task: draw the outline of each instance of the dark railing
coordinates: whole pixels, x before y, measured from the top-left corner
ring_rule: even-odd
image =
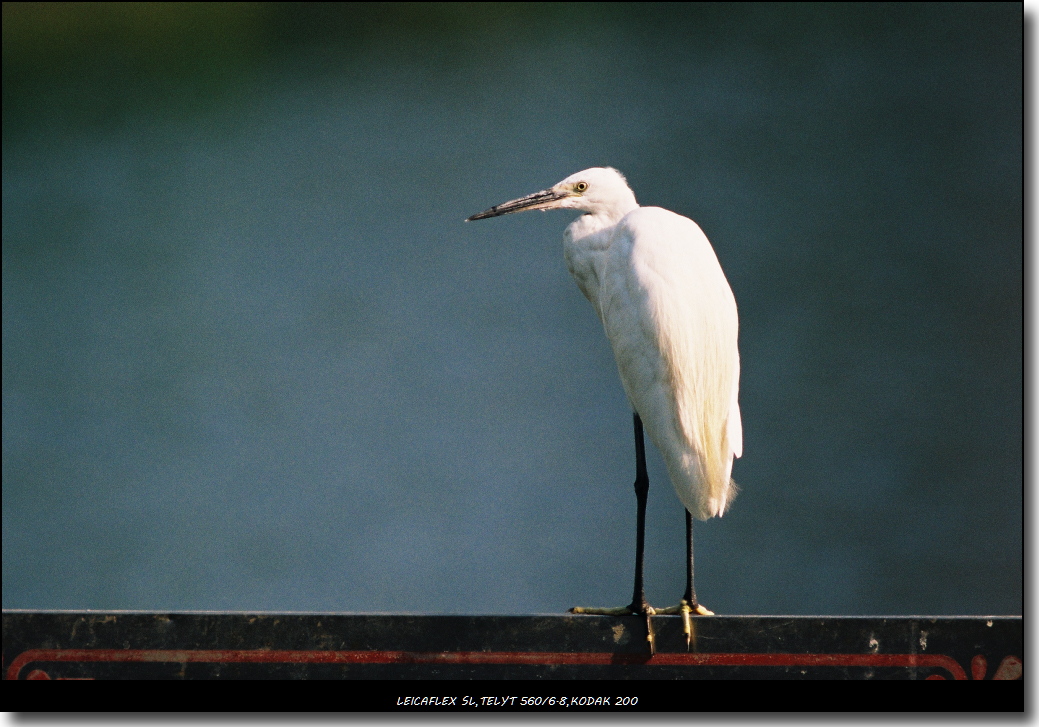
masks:
[[[627,680],[724,679],[815,680],[1020,680],[1023,667],[1023,624],[1020,616],[922,617],[694,616],[688,648],[681,616],[655,616],[656,652],[651,657],[646,640],[644,618],[582,615],[475,616],[352,614],[76,612],[4,611],[3,616],[3,670],[7,680],[86,679],[328,679],[443,680],[448,679]],[[462,693],[453,703],[396,702],[393,694],[381,698],[373,691],[368,708],[503,708],[511,705],[478,702],[485,697]],[[581,708],[595,704],[589,691],[555,688],[555,704],[527,702],[527,708]],[[1016,690],[1008,709],[1023,703],[1023,691]],[[402,700],[423,690],[397,689]],[[657,708],[679,709],[683,706],[657,703]],[[518,696],[510,707],[520,708]],[[741,707],[754,710],[753,701]]]

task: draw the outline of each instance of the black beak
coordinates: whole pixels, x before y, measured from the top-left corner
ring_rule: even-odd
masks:
[[[506,202],[469,217],[465,221],[478,220],[526,210],[544,208],[558,200],[571,196],[569,193],[550,190],[544,190],[521,198]]]

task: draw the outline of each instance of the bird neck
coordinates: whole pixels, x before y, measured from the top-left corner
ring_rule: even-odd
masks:
[[[616,203],[590,210],[571,225],[575,238],[595,234],[615,225],[629,213],[639,207],[632,194],[630,200],[625,200],[621,203]]]
[[[633,203],[629,209],[617,208],[586,213],[572,222],[567,228],[564,234],[564,256],[569,271],[582,292],[600,314],[598,298],[602,271],[613,235],[613,229],[623,217],[639,205]]]
[[[608,230],[616,225],[624,215],[619,217],[614,214],[589,212],[574,220],[566,229],[565,239],[573,245],[595,249],[608,247],[610,235]]]

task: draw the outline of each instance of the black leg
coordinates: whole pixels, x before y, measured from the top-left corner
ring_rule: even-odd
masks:
[[[687,585],[684,598],[690,608],[695,611],[698,605],[694,585],[694,566],[693,543],[693,519],[690,512],[686,509],[686,538],[687,560]]]
[[[633,614],[644,615],[646,620],[647,634],[651,654],[655,654],[655,639],[650,618],[653,612],[645,597],[644,584],[645,521],[648,498],[649,482],[646,464],[643,426],[639,416],[636,412],[633,416],[636,453],[636,477],[634,485],[637,501],[637,532],[635,576],[633,598],[630,608]]]
[[[644,563],[646,510],[648,498],[649,482],[646,463],[643,426],[640,416],[635,412],[633,419],[636,450],[636,477],[634,485],[637,501],[637,534],[635,578],[632,603],[626,607],[602,608],[576,607],[569,609],[570,613],[618,616],[632,614],[645,617],[647,638],[651,655],[655,654],[655,636],[652,625],[651,616],[658,612],[647,603],[644,588]],[[678,613],[678,607],[674,607],[674,613]]]
[[[672,614],[680,614],[683,619],[683,630],[686,638],[687,650],[691,649],[693,638],[693,629],[691,615],[714,615],[711,611],[699,604],[694,587],[693,531],[693,518],[689,511],[686,511],[686,539],[687,561],[687,584],[685,593],[679,606],[659,610],[655,613]]]
[[[687,651],[691,650],[692,634],[692,625],[690,619],[691,614],[698,608],[695,592],[694,583],[693,538],[693,519],[691,513],[686,509],[686,539],[687,561],[687,587],[679,610],[683,620],[683,629],[685,636]]]

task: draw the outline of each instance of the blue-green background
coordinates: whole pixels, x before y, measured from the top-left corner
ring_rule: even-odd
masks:
[[[699,595],[718,613],[941,614],[1022,612],[1022,12],[1014,3],[854,5],[135,5],[3,5],[3,607],[16,608],[242,609],[461,612],[560,612],[573,605],[620,605],[629,599],[635,528],[630,415],[600,323],[564,270],[560,236],[572,213],[530,214],[464,225],[465,216],[598,164],[622,169],[640,200],[695,218],[713,242],[740,305],[745,454],[733,472],[743,491],[726,517],[697,527]],[[682,509],[652,451],[647,595],[658,606],[676,601],[684,586]]]

